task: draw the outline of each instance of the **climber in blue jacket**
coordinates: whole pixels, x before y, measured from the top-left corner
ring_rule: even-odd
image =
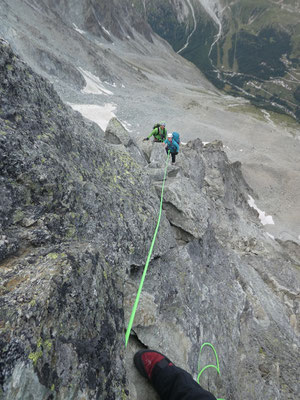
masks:
[[[169,133],[167,135],[167,139],[164,141],[167,154],[170,151],[172,158],[172,165],[176,164],[175,163],[175,158],[179,151],[179,146],[177,142],[173,137],[173,134]]]

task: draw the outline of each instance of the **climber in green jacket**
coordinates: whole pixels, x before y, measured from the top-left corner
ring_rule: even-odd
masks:
[[[148,135],[148,137],[143,140],[149,140],[152,135],[154,138],[154,142],[164,142],[167,136],[167,132],[166,127],[165,129],[166,124],[165,122],[161,122],[161,123],[154,125],[152,132]]]

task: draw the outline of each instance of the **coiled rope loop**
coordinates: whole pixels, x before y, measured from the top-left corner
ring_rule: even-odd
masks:
[[[205,342],[207,343],[203,343],[200,349],[198,367],[198,371],[200,368],[200,361],[201,353],[204,347],[207,346],[212,348],[215,356],[216,361],[216,365],[211,364],[207,365],[201,369],[197,377],[197,383],[200,384],[199,381],[202,374],[205,370],[209,368],[213,368],[217,370],[218,374],[220,375],[219,361],[217,353],[214,347],[211,343]],[[218,398],[217,400],[224,400],[226,399],[222,399]]]

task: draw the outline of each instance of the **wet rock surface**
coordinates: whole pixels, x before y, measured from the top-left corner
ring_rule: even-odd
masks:
[[[257,212],[248,206],[248,196],[252,191],[243,178],[240,163],[229,163],[220,141],[205,145],[198,139],[182,145],[175,166],[168,165],[161,224],[127,350],[124,345],[124,334],[157,221],[162,176],[156,172],[165,167],[166,153],[161,145],[133,140],[117,120],[112,120],[105,133],[64,104],[48,82],[37,75],[13,54],[7,43],[0,40],[0,169],[1,173],[0,234],[1,312],[0,316],[1,372],[1,399],[156,399],[151,388],[133,368],[132,355],[137,348],[151,347],[165,353],[173,362],[197,376],[199,348],[204,341],[214,343],[220,359],[221,378],[209,370],[200,383],[220,398],[254,400],[267,398],[296,400],[299,393],[297,369],[299,354],[299,247],[296,243],[275,241],[266,236],[259,223]],[[204,352],[201,365],[215,362],[210,352]]]

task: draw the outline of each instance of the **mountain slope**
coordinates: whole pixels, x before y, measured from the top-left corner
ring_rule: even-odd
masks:
[[[101,2],[102,12],[96,12],[100,5],[90,1],[79,2],[55,1],[32,2],[19,0],[1,1],[0,9],[0,34],[7,39],[17,53],[37,72],[51,81],[63,100],[105,129],[110,118],[116,115],[135,136],[147,136],[156,121],[166,120],[169,130],[179,131],[185,140],[201,137],[205,141],[222,140],[230,160],[241,160],[244,175],[259,196],[256,200],[258,207],[272,215],[275,225],[265,225],[269,233],[282,239],[299,240],[300,191],[299,174],[299,126],[288,118],[250,106],[249,102],[239,97],[225,96],[216,90],[192,64],[172,51],[171,47],[152,32],[151,38],[136,31],[133,27],[135,18],[140,21],[139,11],[134,3]],[[202,0],[201,4],[206,7],[207,13],[201,15],[213,29],[211,39],[216,40],[214,36],[218,31],[217,19],[211,4],[218,6],[218,2],[213,3]],[[109,30],[113,5],[120,11],[119,23],[125,26],[114,36]],[[95,24],[102,26],[106,35],[102,35],[99,28],[96,33],[90,32],[85,24],[91,14],[96,15]],[[190,17],[190,7],[182,7],[182,22],[185,15]],[[212,43],[208,37],[206,45],[208,50]],[[124,34],[129,27],[133,35]],[[201,3],[194,7],[196,13]],[[189,33],[194,28],[190,24]]]
[[[300,79],[300,13],[299,2],[295,0],[287,2],[266,0],[248,1],[237,0],[233,1],[222,0],[211,2],[203,0],[158,1],[146,1],[144,14],[155,32],[170,42],[176,51],[182,48],[183,44],[194,29],[188,45],[179,53],[197,65],[216,86],[232,94],[244,96],[254,103],[262,107],[288,113],[300,121],[300,105],[299,101]],[[195,15],[196,28],[191,14]]]
[[[199,138],[182,146],[175,166],[169,166],[160,228],[128,349],[124,348],[124,334],[156,223],[166,153],[160,144],[135,140],[116,119],[111,120],[105,132],[65,105],[49,83],[38,75],[13,53],[7,42],[0,40],[0,46],[0,137],[1,205],[0,212],[1,312],[0,335],[1,367],[1,399],[44,399],[67,400],[76,398],[149,400],[156,397],[143,378],[133,368],[132,355],[136,349],[147,346],[166,351],[175,363],[196,374],[200,344],[206,341],[214,342],[220,358],[221,378],[210,373],[200,382],[218,396],[238,400],[243,392],[245,400],[258,400],[266,398],[296,400],[298,392],[297,368],[299,341],[299,245],[270,239],[261,227],[257,212],[248,205],[248,195],[253,193],[243,178],[240,162],[230,163],[219,141],[204,145]],[[211,363],[210,354],[203,354],[202,364]]]

